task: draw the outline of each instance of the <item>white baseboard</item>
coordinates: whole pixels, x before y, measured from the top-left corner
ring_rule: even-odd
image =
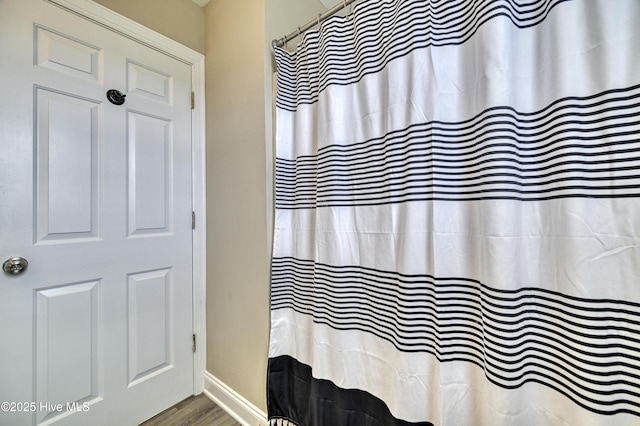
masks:
[[[267,414],[265,413],[207,371],[205,371],[204,386],[204,394],[230,415],[243,426],[268,426]]]

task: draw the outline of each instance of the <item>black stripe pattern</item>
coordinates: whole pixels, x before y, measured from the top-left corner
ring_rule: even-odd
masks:
[[[427,47],[463,44],[473,36],[481,26],[493,19],[506,18],[517,28],[525,28],[537,25],[544,21],[554,7],[569,0],[536,0],[524,2],[512,0],[421,0],[387,1],[371,0],[356,5],[354,12],[347,18],[335,17],[323,24],[322,36],[316,31],[307,32],[298,52],[291,53],[281,49],[274,49],[278,67],[278,85],[277,106],[285,110],[296,111],[298,105],[315,103],[320,92],[333,84],[346,85],[360,81],[365,75],[379,72],[391,61],[418,49]]]
[[[390,343],[400,352],[421,352],[433,355],[441,362],[462,361],[473,363],[483,369],[489,381],[506,389],[518,388],[529,382],[539,383],[557,391],[582,407],[595,413],[608,415],[624,413],[640,416],[640,304],[627,301],[578,298],[539,288],[523,288],[516,290],[498,290],[472,279],[423,275],[410,275],[355,266],[335,266],[287,257],[273,259],[272,272],[272,310],[291,309],[301,314],[312,316],[316,323],[327,325],[337,330],[357,330],[372,334]]]
[[[359,206],[434,200],[464,201],[498,199],[529,201],[582,197],[595,198],[639,197],[640,190],[640,85],[627,88],[611,90],[588,97],[569,97],[561,99],[536,112],[521,112],[507,106],[490,108],[468,120],[454,123],[437,121],[412,125],[377,138],[344,146],[333,145],[321,148],[316,155],[276,159],[276,207],[280,209],[302,209],[339,206]]]

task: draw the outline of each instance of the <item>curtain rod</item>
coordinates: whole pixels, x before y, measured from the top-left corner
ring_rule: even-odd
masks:
[[[301,35],[308,30],[319,24],[339,11],[345,8],[356,0],[343,0],[342,3],[335,6],[323,14],[319,14],[317,19],[309,22],[303,26],[297,28],[297,30],[279,39],[274,39],[272,42],[272,48],[283,47],[289,41]]]

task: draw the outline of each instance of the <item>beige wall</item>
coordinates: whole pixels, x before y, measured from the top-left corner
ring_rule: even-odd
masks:
[[[272,188],[273,159],[271,134],[272,98],[272,67],[271,40],[290,32],[327,9],[317,0],[212,0],[205,8],[205,43],[207,95],[207,354],[207,370],[257,407],[266,411],[266,371],[269,335],[269,296],[273,193]]]
[[[269,322],[269,261],[267,253],[265,174],[266,168],[264,133],[265,120],[264,109],[264,0],[213,0],[205,8],[205,34],[207,127],[207,370],[255,405],[264,409],[265,375]]]
[[[96,2],[184,45],[200,53],[204,53],[204,10],[190,0],[93,0]]]

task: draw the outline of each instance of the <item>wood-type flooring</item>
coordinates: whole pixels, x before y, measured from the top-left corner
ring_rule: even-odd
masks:
[[[143,423],[139,426],[225,426],[241,426],[238,422],[223,410],[219,407],[204,394],[190,397]]]

